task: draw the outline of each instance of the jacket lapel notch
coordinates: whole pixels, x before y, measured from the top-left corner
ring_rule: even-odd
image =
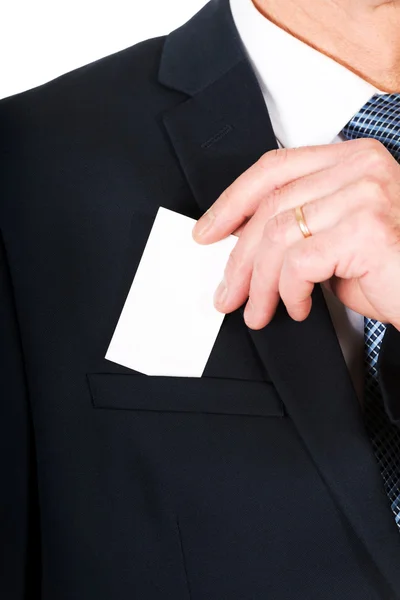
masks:
[[[202,212],[209,208],[222,192],[227,187],[244,171],[257,161],[262,154],[277,147],[269,117],[261,92],[253,80],[254,76],[246,63],[242,60],[218,80],[180,105],[164,114],[163,121],[194,196]],[[238,82],[245,83],[248,79],[250,86],[238,87]]]

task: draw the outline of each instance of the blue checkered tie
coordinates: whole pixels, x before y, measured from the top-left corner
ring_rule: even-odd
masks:
[[[397,525],[400,529],[400,430],[391,423],[385,411],[378,379],[377,362],[386,327],[383,323],[364,317],[364,330],[365,392],[364,396],[366,426],[382,475],[385,487]],[[342,132],[347,139],[363,138],[375,138],[384,144],[399,163],[400,161],[400,94],[375,94],[346,125]]]

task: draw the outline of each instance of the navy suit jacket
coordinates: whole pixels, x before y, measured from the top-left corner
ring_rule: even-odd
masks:
[[[400,539],[365,428],[357,400],[319,284],[315,287],[311,317],[299,324],[290,319],[281,303],[271,324],[256,333],[245,328],[241,309],[226,317],[202,378],[148,377],[103,359],[160,205],[198,219],[226,187],[264,153],[277,147],[266,105],[234,26],[228,0],[213,0],[189,22],[168,36],[146,41],[0,103],[0,598],[7,600],[167,600],[386,600],[400,598]],[[379,373],[387,409],[394,421],[399,419],[400,333],[389,325],[383,344]]]

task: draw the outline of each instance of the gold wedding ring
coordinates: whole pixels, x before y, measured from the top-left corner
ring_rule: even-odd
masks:
[[[297,206],[295,209],[295,215],[301,231],[305,239],[311,236],[312,236],[312,234],[309,229],[305,221],[303,212],[302,207],[303,206]]]

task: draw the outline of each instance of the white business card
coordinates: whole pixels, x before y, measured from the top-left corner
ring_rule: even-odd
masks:
[[[161,207],[158,212],[136,274],[105,357],[108,360],[148,375],[163,376],[201,377],[225,316],[216,310],[213,304],[214,293],[223,276],[225,265],[238,238],[232,235],[222,241],[207,246],[199,245],[193,240],[192,229],[197,221]]]

